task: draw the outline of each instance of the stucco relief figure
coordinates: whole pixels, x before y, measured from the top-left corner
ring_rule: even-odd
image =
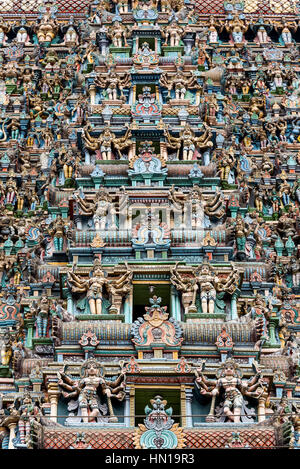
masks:
[[[244,35],[247,30],[248,30],[249,26],[249,22],[246,21],[239,18],[239,15],[235,14],[232,19],[226,20],[224,25],[221,29],[221,30],[225,27],[226,31],[229,33],[230,37],[230,44],[234,45],[243,44],[247,44],[247,40],[246,42]]]
[[[178,70],[176,74],[171,76],[168,72],[164,72],[161,76],[160,80],[160,84],[168,90],[168,97],[171,97],[171,92],[174,88],[175,96],[175,100],[184,100],[186,94],[188,90],[201,90],[201,87],[198,82],[196,76],[190,73],[189,76],[185,76],[182,71]]]
[[[186,124],[184,128],[180,133],[179,137],[175,137],[171,135],[169,131],[166,129],[165,133],[167,140],[167,147],[178,150],[177,151],[176,157],[179,161],[181,152],[182,152],[182,160],[193,160],[197,148],[201,149],[206,148],[210,148],[213,146],[213,142],[211,141],[212,135],[210,128],[204,123],[204,132],[200,137],[196,137],[194,133],[189,124]]]
[[[111,198],[108,193],[105,189],[101,189],[96,195],[95,199],[93,201],[89,202],[82,198],[78,195],[76,199],[81,210],[84,215],[88,215],[93,216],[94,227],[96,231],[101,230],[105,231],[108,227],[108,223],[110,229],[116,229],[116,209],[114,204]]]
[[[128,127],[123,137],[116,138],[115,134],[110,131],[109,127],[106,127],[99,137],[93,137],[91,134],[92,128],[90,124],[87,124],[83,129],[82,137],[84,142],[87,149],[95,151],[100,149],[102,159],[105,160],[117,159],[115,154],[112,152],[114,147],[120,159],[123,159],[122,151],[131,146],[133,142],[130,138],[131,136],[131,131]]]
[[[219,219],[223,217],[225,213],[224,208],[224,203],[222,197],[221,192],[217,191],[215,195],[209,197],[204,199],[201,188],[195,184],[188,194],[185,194],[179,190],[176,190],[174,186],[171,187],[168,198],[174,209],[182,218],[185,216],[184,224],[182,225],[183,229],[187,225],[193,229],[203,229],[211,224],[210,223],[209,218],[217,218]]]
[[[51,12],[47,11],[42,18],[39,24],[36,25],[34,29],[36,33],[37,37],[39,43],[51,43],[54,38],[55,38],[58,31],[58,26],[56,21],[52,16]]]
[[[112,397],[121,402],[125,396],[125,371],[122,370],[118,377],[114,380],[104,379],[104,370],[100,363],[93,358],[86,361],[81,367],[79,380],[74,380],[62,371],[57,373],[59,379],[58,384],[62,390],[62,394],[65,398],[73,400],[72,410],[78,409],[78,414],[84,423],[97,422],[99,417],[107,412],[105,404],[101,404],[100,395],[106,397],[109,414],[108,422],[117,422],[118,420],[114,413],[111,401]]]
[[[221,312],[224,311],[225,305],[222,299],[226,292],[230,295],[232,295],[240,283],[240,274],[234,267],[226,279],[221,279],[216,275],[212,266],[206,261],[192,272],[192,277],[188,277],[181,275],[178,271],[177,264],[171,271],[171,281],[174,286],[186,296],[182,298],[187,313],[188,312],[198,312],[197,301],[197,296],[199,293],[201,310],[203,314],[212,314],[217,311]],[[185,301],[185,300],[189,300],[189,306]]]
[[[212,401],[210,411],[211,422],[215,420],[224,422],[225,421],[237,423],[241,422],[251,422],[254,414],[253,410],[248,408],[244,397],[256,398],[257,399],[265,392],[264,383],[261,377],[261,373],[257,370],[254,376],[248,380],[242,380],[242,373],[237,363],[232,359],[227,359],[219,368],[216,374],[216,380],[210,380],[203,374],[203,370],[199,369],[196,372],[196,379],[195,383],[201,394],[212,397]],[[217,396],[221,396],[221,405],[215,409],[215,403]]]
[[[86,279],[76,275],[72,270],[68,271],[68,282],[72,292],[76,294],[77,293],[86,294],[86,297],[89,304],[91,314],[96,314],[100,315],[102,312],[102,305],[104,298],[105,288],[111,296],[110,300],[111,300],[112,307],[116,308],[115,302],[119,303],[119,296],[123,297],[129,292],[131,283],[132,273],[129,269],[119,278],[108,279],[103,271],[99,260],[95,260],[93,270],[90,277]]]
[[[107,71],[107,76],[100,75],[95,78],[95,84],[101,88],[105,89],[106,95],[106,99],[111,100],[115,100],[119,99],[125,102],[126,99],[122,90],[130,88],[131,82],[130,74],[128,73],[117,74],[114,67],[110,67]]]

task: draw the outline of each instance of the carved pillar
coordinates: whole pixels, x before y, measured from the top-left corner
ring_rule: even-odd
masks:
[[[53,422],[57,422],[58,408],[58,399],[60,392],[59,393],[58,385],[56,381],[52,381],[48,383],[48,394],[50,402],[51,407],[50,408],[50,418]]]
[[[231,300],[231,320],[236,320],[238,319],[237,304],[238,293],[236,292],[235,291],[232,295]]]
[[[131,288],[131,290],[125,300],[124,307],[125,323],[131,323],[132,321],[132,316],[133,298],[133,288]]]
[[[258,422],[261,422],[265,420],[266,416],[265,413],[266,415],[265,402],[266,404],[267,395],[268,394],[264,393],[259,397],[258,404]]]
[[[161,157],[162,159],[166,159],[166,160],[168,159],[167,148],[166,142],[161,141],[160,144],[160,151]]]
[[[96,103],[96,87],[95,85],[91,85],[89,88],[90,99],[90,103],[91,105],[95,105]]]
[[[68,292],[67,297],[67,312],[71,314],[73,314],[73,303],[72,296],[71,292]]]
[[[35,321],[34,319],[28,319],[24,321],[25,327],[27,328],[26,341],[26,347],[32,349],[33,347],[33,341],[32,343],[33,338]]]
[[[130,388],[130,426],[133,427],[135,426],[135,389],[132,385]]]
[[[117,292],[118,293],[113,294],[112,297],[112,304],[109,310],[109,313],[112,314],[120,314],[121,310],[123,296]]]
[[[86,148],[84,151],[85,158],[85,162],[86,164],[90,164],[91,160],[90,162],[90,155],[88,150]]]
[[[127,388],[125,390],[126,395],[125,396],[124,417],[124,421],[125,427],[130,427],[130,390],[131,389]]]
[[[186,394],[186,390],[184,385],[181,385],[180,390],[181,411],[182,418],[181,419],[181,426],[184,427],[188,426],[187,423],[187,407]]]
[[[278,342],[277,342],[275,334],[276,326],[278,325],[279,319],[276,317],[271,317],[269,321],[269,345],[272,346],[278,346]]]
[[[181,321],[181,305],[179,296],[175,286],[172,285],[171,288],[171,316],[178,321]]]
[[[131,161],[132,157],[133,159],[136,153],[136,145],[134,141],[129,147],[128,158],[129,161]]]
[[[16,436],[16,429],[18,421],[17,419],[13,418],[7,425],[9,429],[9,442],[8,449],[15,449],[13,442],[13,441]]]
[[[186,407],[186,427],[193,427],[192,408],[193,390],[188,388],[186,388],[185,391],[186,397],[185,395]]]

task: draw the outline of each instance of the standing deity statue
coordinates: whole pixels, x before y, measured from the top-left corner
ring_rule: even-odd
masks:
[[[0,47],[6,45],[7,39],[7,34],[10,30],[11,28],[7,22],[6,23],[4,19],[1,15],[0,20]]]
[[[57,251],[63,251],[64,242],[66,233],[65,223],[61,215],[58,215],[56,219],[52,222],[49,229],[50,229],[50,234],[53,238],[54,248]]]
[[[119,376],[114,381],[104,378],[104,370],[100,363],[92,358],[85,362],[81,367],[80,374],[80,378],[77,382],[63,372],[58,372],[58,383],[61,389],[63,389],[62,393],[65,398],[72,399],[77,399],[78,413],[82,418],[83,423],[95,422],[100,415],[102,406],[98,394],[99,390],[102,395],[106,397],[109,413],[109,422],[117,422],[118,420],[114,413],[111,401],[112,397],[121,402],[125,396],[125,371],[122,370]]]
[[[49,323],[50,313],[50,303],[49,299],[46,294],[43,294],[38,305],[36,304],[34,305],[36,320],[36,325],[38,337],[46,337]]]
[[[250,24],[250,28],[256,32],[256,37],[254,38],[254,42],[255,42],[261,46],[269,43],[272,42],[270,36],[269,38],[268,34],[272,29],[273,27],[269,20],[264,20],[264,19],[260,17],[254,25],[251,19]]]
[[[222,421],[228,420],[235,423],[251,421],[252,411],[247,408],[244,396],[258,399],[265,391],[260,372],[256,370],[256,374],[247,381],[242,379],[242,373],[237,363],[232,359],[227,359],[219,368],[216,374],[217,380],[208,380],[201,370],[197,370],[195,383],[197,387],[202,395],[212,396],[212,401],[209,416],[211,421],[217,420]],[[216,397],[222,394],[224,396],[215,418],[215,405]]]
[[[20,407],[17,409],[20,415],[18,423],[18,428],[20,436],[20,440],[23,445],[27,444],[30,436],[31,424],[32,420],[38,420],[41,411],[38,406],[34,403],[29,391],[25,391],[24,395],[22,399]]]
[[[111,27],[107,33],[108,37],[112,40],[113,46],[117,48],[128,47],[127,38],[129,37],[129,33],[128,28],[124,26],[117,20],[113,22],[115,24]]]
[[[245,222],[240,214],[238,214],[236,220],[235,226],[234,228],[236,244],[237,251],[243,252],[245,251],[246,239],[247,237],[250,233],[250,229],[246,228]]]
[[[124,88],[130,88],[131,84],[130,73],[116,73],[115,69],[112,65],[107,71],[107,76],[97,76],[95,80],[95,84],[101,88],[105,89],[106,99],[113,101],[120,99],[125,103],[125,97],[123,92]]]
[[[292,36],[292,32],[296,32],[299,26],[296,21],[288,22],[285,17],[281,17],[281,22],[275,22],[275,29],[278,33],[281,29],[281,33],[279,37],[279,41],[281,45],[287,46],[291,46],[295,41],[294,41]]]
[[[189,78],[184,76],[181,71],[177,71],[177,72],[174,76],[170,76],[168,72],[162,73],[160,80],[160,84],[168,90],[168,97],[171,97],[171,92],[174,87],[175,93],[175,100],[184,100],[187,90],[200,90],[201,88],[197,80],[196,76],[191,74]]]
[[[12,356],[12,340],[9,331],[6,329],[1,333],[0,338],[1,361],[1,365],[4,366],[9,366]]]
[[[210,129],[205,122],[203,125],[204,129],[203,133],[200,137],[196,137],[194,133],[189,124],[186,124],[184,128],[180,133],[179,137],[173,137],[167,129],[165,130],[165,134],[167,138],[167,147],[174,149],[177,149],[177,159],[179,159],[181,147],[182,149],[182,160],[193,160],[196,148],[210,148],[213,146],[213,142],[211,140],[212,134]]]
[[[236,162],[234,149],[231,146],[231,148],[224,150],[222,150],[220,155],[219,156],[217,161],[218,171],[219,172],[221,181],[228,182],[230,173],[231,171],[234,167],[235,162]]]
[[[73,293],[85,293],[89,304],[91,314],[96,314],[101,315],[102,311],[102,305],[104,298],[104,287],[111,295],[111,301],[113,309],[117,308],[118,312],[120,312],[120,296],[122,297],[126,296],[129,291],[131,286],[132,272],[128,269],[120,278],[114,279],[108,279],[103,271],[99,260],[95,260],[94,263],[93,270],[88,279],[84,279],[78,276],[72,271],[68,271],[68,281],[70,288]]]
[[[183,28],[179,26],[175,17],[173,16],[171,21],[170,22],[166,27],[161,30],[162,36],[165,40],[165,41],[162,46],[167,46],[176,47],[180,46],[180,42],[181,40],[184,36],[187,28]]]
[[[240,274],[234,267],[226,279],[221,279],[216,275],[212,266],[205,260],[200,267],[194,269],[192,277],[184,277],[178,272],[177,265],[172,271],[171,282],[177,289],[185,294],[185,299],[183,296],[183,301],[186,311],[195,313],[199,310],[196,305],[197,295],[199,293],[202,314],[213,314],[216,310],[225,308],[225,304],[221,304],[221,299],[226,292],[230,295],[234,293],[240,282]],[[185,304],[185,300],[189,300],[189,305]]]
[[[168,198],[172,204],[174,212],[181,216],[182,220],[184,216],[186,217],[182,226],[188,226],[193,229],[203,229],[211,223],[204,218],[216,218],[220,219],[225,215],[223,199],[220,191],[216,191],[216,194],[205,199],[205,201],[200,187],[195,184],[188,194],[184,194],[182,191],[175,190],[174,186],[171,187]]]
[[[240,19],[238,14],[235,14],[232,19],[226,20],[224,25],[221,29],[221,30],[225,28],[228,33],[229,33],[230,37],[230,44],[235,45],[246,44],[247,42],[244,37],[244,33],[248,30],[249,26],[249,23],[245,20]]]
[[[80,158],[79,154],[75,154],[72,149],[63,146],[59,152],[59,156],[57,160],[58,162],[62,167],[65,180],[66,180],[70,179],[76,175],[76,171],[77,171],[80,159]]]
[[[64,40],[64,44],[71,47],[79,44],[79,37],[76,29],[77,29],[74,24],[74,19],[72,16],[69,21],[68,25],[63,28]]]
[[[68,282],[71,287],[72,293],[86,293],[87,298],[90,308],[91,314],[96,314],[101,315],[102,310],[103,292],[104,287],[107,282],[99,261],[96,260],[94,263],[93,270],[89,279],[83,279],[75,274],[74,272],[68,270]]]
[[[103,160],[107,160],[116,159],[116,155],[113,155],[113,146],[116,150],[120,159],[124,158],[121,151],[131,146],[133,142],[130,138],[131,136],[131,131],[128,127],[123,137],[116,138],[114,133],[110,131],[109,127],[106,127],[101,135],[97,138],[93,137],[90,133],[92,129],[88,123],[83,129],[82,137],[84,142],[87,149],[95,151],[100,149],[102,158]]]
[[[94,226],[96,231],[101,230],[112,229],[116,229],[117,225],[115,204],[113,203],[111,198],[108,192],[104,189],[100,189],[96,195],[95,200],[91,202],[88,202],[84,199],[77,195],[77,200],[80,208],[84,215],[92,215],[93,217]]]
[[[40,21],[35,27],[35,31],[37,36],[38,42],[41,44],[48,43],[50,44],[56,36],[56,35],[58,31],[58,26],[50,11],[46,11],[44,15]]]
[[[26,18],[23,18],[20,23],[20,26],[13,29],[17,30],[16,38],[16,42],[19,44],[21,44],[27,46],[31,44],[30,37],[28,31],[28,29],[30,28],[26,27]]]
[[[196,297],[197,291],[200,287],[200,296],[202,313],[207,314],[214,314],[217,291],[220,291],[224,289],[223,285],[220,282],[219,278],[215,275],[213,270],[209,263],[205,262],[194,272],[196,279],[196,284],[198,288],[194,290],[193,303],[191,304],[196,305]]]

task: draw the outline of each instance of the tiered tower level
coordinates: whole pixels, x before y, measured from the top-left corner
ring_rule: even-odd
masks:
[[[0,8],[0,343],[0,439],[3,448],[299,448],[300,216],[300,132],[299,3],[294,0],[195,0],[117,0],[113,1],[63,0],[2,0]]]

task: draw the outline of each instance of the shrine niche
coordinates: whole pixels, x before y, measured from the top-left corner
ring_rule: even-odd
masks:
[[[183,339],[180,325],[172,318],[168,319],[168,313],[166,313],[166,307],[160,307],[161,299],[155,296],[149,300],[151,305],[150,307],[145,307],[146,313],[143,318],[139,318],[132,324],[132,340],[139,353],[139,357],[143,357],[143,351],[154,350],[154,356],[162,356],[164,350],[172,352],[173,357],[177,357]]]

